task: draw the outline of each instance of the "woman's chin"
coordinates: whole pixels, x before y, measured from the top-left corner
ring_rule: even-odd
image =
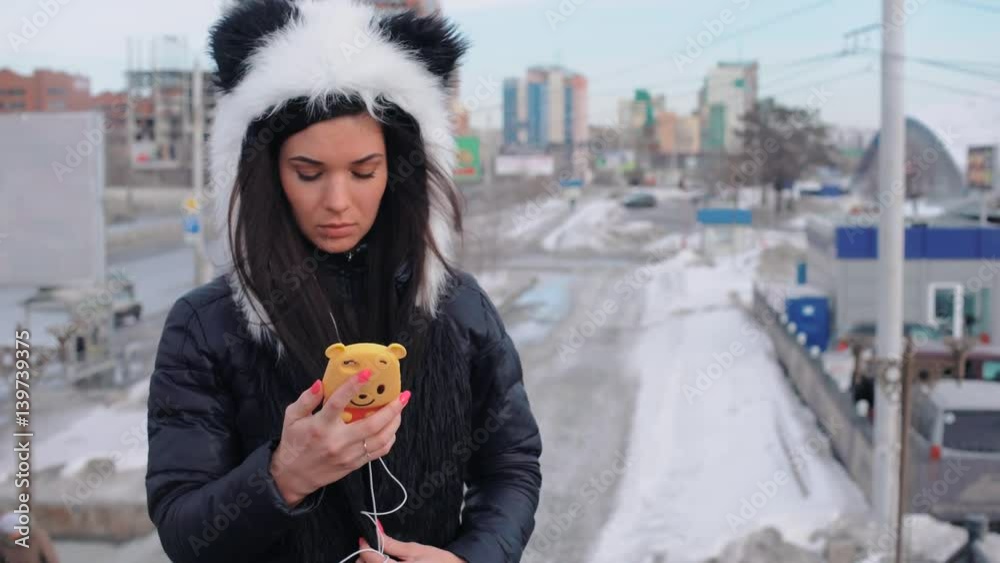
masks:
[[[354,248],[361,239],[353,237],[339,237],[335,238],[329,237],[321,237],[317,240],[312,241],[321,250],[327,253],[334,254],[344,253]]]

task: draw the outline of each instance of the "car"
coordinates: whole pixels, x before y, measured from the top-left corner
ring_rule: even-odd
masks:
[[[627,208],[646,208],[655,207],[657,203],[655,196],[646,192],[637,192],[627,195],[623,200],[623,205]]]
[[[989,457],[1000,463],[1000,385],[986,381],[962,381],[951,379],[939,381],[929,388],[922,388],[915,399],[913,423],[919,433],[932,444],[931,457],[936,460],[952,456],[975,454]]]

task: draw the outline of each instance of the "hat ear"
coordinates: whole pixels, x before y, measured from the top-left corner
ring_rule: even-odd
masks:
[[[411,11],[407,11],[382,18],[378,22],[378,27],[385,38],[412,53],[431,72],[440,78],[443,85],[448,86],[460,59],[468,49],[469,43],[458,31],[456,27],[439,15],[419,16]]]
[[[300,12],[291,0],[244,0],[232,4],[210,31],[209,45],[211,54],[216,64],[218,71],[215,77],[216,86],[227,93],[235,89],[248,67],[247,61],[268,36],[287,26]]]

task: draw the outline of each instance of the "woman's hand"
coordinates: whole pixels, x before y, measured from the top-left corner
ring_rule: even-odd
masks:
[[[350,424],[343,422],[341,416],[349,402],[359,391],[372,374],[366,369],[355,378],[341,385],[330,397],[319,412],[312,414],[322,400],[322,383],[317,381],[286,409],[280,442],[273,455],[270,467],[271,473],[283,498],[293,508],[311,493],[328,484],[339,480],[360,467],[389,453],[396,439],[396,434],[401,422],[401,413],[410,395],[409,391],[402,393],[399,398],[363,420]]]
[[[450,552],[418,543],[398,541],[382,534],[384,553],[390,557],[389,563],[399,562],[406,563],[466,563],[465,561]],[[386,559],[374,550],[363,552],[358,559],[359,563],[382,563]],[[362,538],[358,540],[362,550],[374,549]]]

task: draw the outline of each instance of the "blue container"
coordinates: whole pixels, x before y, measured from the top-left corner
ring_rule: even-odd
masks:
[[[802,261],[797,264],[797,281],[798,285],[805,285],[807,282],[807,262]]]
[[[806,347],[818,346],[822,352],[826,350],[830,337],[830,312],[829,301],[828,297],[812,296],[805,296],[801,297],[790,297],[786,299],[786,313],[790,321],[796,323],[796,333],[806,333]]]

